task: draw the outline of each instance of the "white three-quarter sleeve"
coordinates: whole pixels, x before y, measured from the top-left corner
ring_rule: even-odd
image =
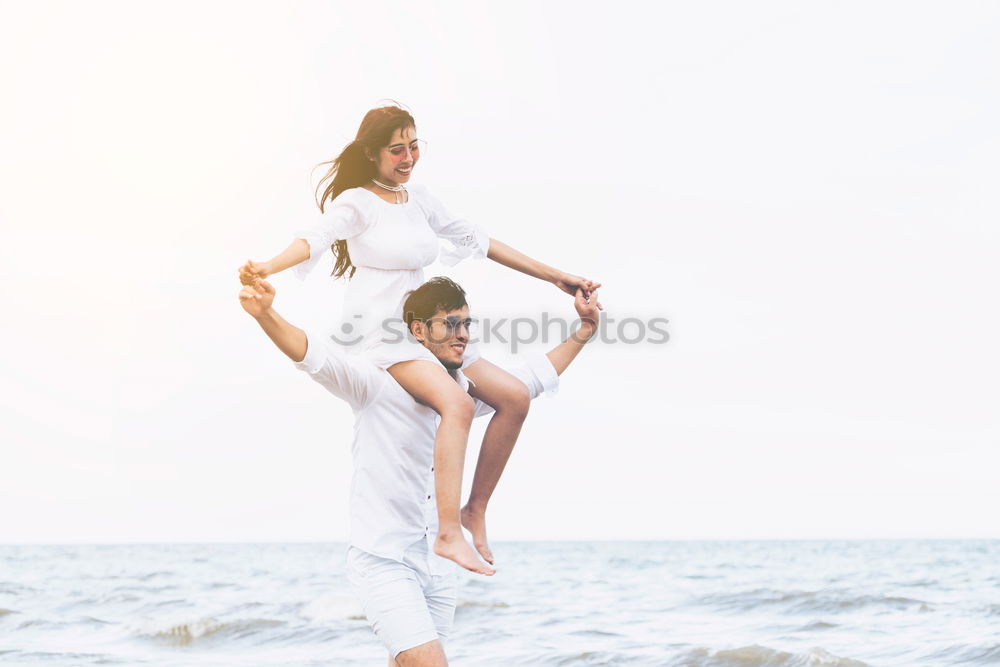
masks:
[[[331,393],[346,401],[356,410],[363,408],[377,395],[381,385],[385,380],[384,374],[373,364],[359,355],[350,353],[340,347],[328,338],[315,332],[307,332],[307,351],[302,361],[294,362],[295,367],[306,372],[317,382],[323,386]]]
[[[446,239],[452,244],[453,248],[442,250],[440,257],[442,263],[451,267],[466,258],[482,259],[486,258],[489,248],[490,237],[484,227],[451,215],[439,200],[430,195],[424,187],[416,186],[410,190],[416,195],[416,199],[426,213],[429,225],[438,237]]]
[[[294,274],[300,279],[304,280],[335,241],[349,239],[365,231],[371,223],[371,216],[366,213],[363,200],[359,199],[354,188],[343,192],[329,204],[324,213],[318,215],[314,221],[296,231],[295,238],[302,238],[308,243],[310,251],[309,258],[293,267]]]

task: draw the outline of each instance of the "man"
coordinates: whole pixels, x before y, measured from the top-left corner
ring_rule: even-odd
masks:
[[[389,667],[440,667],[448,665],[441,642],[450,632],[456,605],[457,565],[433,552],[432,546],[437,526],[434,484],[434,445],[437,417],[433,409],[418,402],[385,371],[361,355],[349,353],[325,337],[307,333],[284,320],[273,308],[275,289],[260,279],[240,291],[240,302],[282,352],[330,392],[348,402],[356,415],[352,451],[354,467],[350,498],[351,530],[347,575],[375,633],[390,650]],[[447,278],[433,278],[409,294],[403,308],[410,332],[467,392],[469,383],[460,370],[470,333],[469,309],[462,288]],[[578,289],[574,304],[581,321],[579,329],[545,355],[525,356],[520,367],[510,371],[526,385],[532,398],[558,387],[558,377],[597,331],[599,314],[596,290],[588,301]],[[490,413],[493,409],[478,400],[474,406],[476,417]]]

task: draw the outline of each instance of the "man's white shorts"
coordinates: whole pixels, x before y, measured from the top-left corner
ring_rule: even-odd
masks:
[[[436,639],[445,640],[452,628],[457,598],[457,570],[451,567],[446,575],[434,575],[429,572],[427,543],[421,540],[405,552],[403,562],[376,556],[352,546],[348,550],[347,563],[348,578],[354,593],[360,601],[366,616],[374,632],[385,645],[393,657],[406,650]]]

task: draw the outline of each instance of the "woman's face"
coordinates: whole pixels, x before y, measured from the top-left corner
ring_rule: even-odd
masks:
[[[410,175],[420,156],[419,144],[415,132],[415,128],[413,126],[395,130],[389,141],[389,145],[382,148],[374,159],[378,174],[375,178],[384,184],[394,186],[408,182]]]

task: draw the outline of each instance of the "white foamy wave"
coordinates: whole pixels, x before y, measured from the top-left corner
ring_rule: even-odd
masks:
[[[492,609],[501,608],[509,608],[510,605],[501,601],[492,602],[494,601],[468,600],[459,600],[456,604],[456,608],[463,608],[463,607]]]
[[[919,611],[929,611],[930,607],[922,600],[900,596],[859,594],[855,591],[833,589],[817,591],[789,590],[779,590],[768,588],[760,588],[755,590],[715,593],[701,598],[700,603],[738,611],[753,611],[759,608],[770,607],[780,608],[788,612],[797,613],[844,613],[867,607],[879,607],[893,609],[915,609]]]
[[[300,613],[303,618],[313,622],[320,623],[335,621],[341,621],[345,619],[356,620],[365,620],[364,613],[357,599],[349,593],[330,593],[311,600],[304,605]]]
[[[230,621],[221,621],[209,616],[201,619],[164,624],[151,624],[137,632],[138,636],[181,646],[204,641],[211,638],[232,637],[242,637],[267,629],[285,625],[284,621],[269,619],[241,619]]]
[[[752,645],[733,649],[714,650],[709,648],[700,648],[692,650],[689,654],[671,663],[673,665],[690,665],[700,667],[869,667],[866,663],[848,658],[836,656],[820,648],[813,648],[801,653],[791,653],[757,645]]]

